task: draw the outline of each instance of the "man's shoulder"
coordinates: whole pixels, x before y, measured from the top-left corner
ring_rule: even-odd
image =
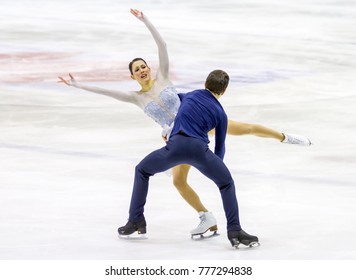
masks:
[[[208,91],[204,89],[197,89],[195,90],[194,90],[185,94],[187,95],[185,96],[190,97],[198,97],[204,95],[206,95]]]

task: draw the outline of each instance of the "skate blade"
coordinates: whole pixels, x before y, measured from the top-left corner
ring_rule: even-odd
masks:
[[[197,234],[193,234],[191,235],[191,239],[197,241],[205,239],[207,239],[219,236],[220,234],[215,231],[211,234],[206,234],[206,232]]]
[[[255,247],[259,247],[260,245],[260,243],[258,242],[252,242],[247,246],[251,248]]]
[[[233,248],[234,247],[236,249],[241,249],[241,247],[239,247],[241,244],[245,246],[244,248],[253,248],[261,246],[259,245],[261,244],[257,241],[254,241],[248,244],[244,244],[240,242],[237,240],[232,240],[230,241]]]
[[[140,234],[136,232],[129,235],[120,235],[119,233],[119,238],[125,240],[145,240],[149,238],[145,235],[147,234]]]

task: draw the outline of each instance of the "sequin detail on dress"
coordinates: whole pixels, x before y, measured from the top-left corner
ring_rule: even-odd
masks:
[[[177,113],[180,105],[180,100],[174,87],[167,87],[162,91],[156,99],[148,103],[143,111],[162,127],[166,126],[170,126],[172,124]]]

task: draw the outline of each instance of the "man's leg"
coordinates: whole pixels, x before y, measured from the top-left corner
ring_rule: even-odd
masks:
[[[197,168],[206,176],[215,182],[219,188],[221,195],[226,218],[227,220],[227,236],[232,246],[236,248],[241,244],[248,246],[253,246],[260,243],[258,243],[258,237],[249,234],[242,230],[239,219],[238,205],[235,191],[234,182],[229,171],[221,159],[208,149],[203,152],[197,153],[198,159],[196,162],[191,164]]]
[[[146,233],[146,223],[145,218],[143,213],[147,195],[149,182],[149,177],[154,175],[156,173],[164,171],[175,165],[170,165],[170,161],[169,159],[171,152],[167,149],[168,143],[166,146],[153,152],[147,156],[136,166],[135,170],[135,174],[134,185],[131,200],[129,212],[129,217],[128,221],[125,226],[119,227],[118,230],[120,236],[126,236],[130,235],[135,232],[138,232],[138,234],[142,234]]]
[[[182,158],[182,154],[184,154],[185,144],[180,140],[185,137],[177,136],[168,141],[166,146],[151,153],[147,156],[136,166],[135,171],[135,175],[134,184],[130,206],[129,215],[129,221],[139,221],[145,219],[143,214],[147,196],[149,183],[149,177],[150,177],[157,173],[162,172],[177,165],[181,163]]]
[[[163,167],[164,164],[169,164],[168,160],[167,162],[169,151],[164,147],[151,153],[142,160],[135,168],[135,173],[134,182],[131,200],[129,212],[129,220],[135,222],[145,219],[143,214],[149,185],[149,178],[155,174],[167,170],[172,166]]]
[[[238,204],[235,191],[235,185],[230,172],[222,160],[211,151],[205,143],[197,139],[191,138],[192,143],[190,153],[192,159],[191,159],[189,163],[198,169],[202,173],[207,177],[213,181],[219,188],[227,221],[227,230],[241,230],[239,218]]]
[[[239,217],[238,203],[237,201],[234,182],[228,169],[220,158],[213,153],[210,150],[206,152],[206,156],[204,160],[197,168],[206,176],[215,182],[219,189],[221,196],[224,210],[227,221],[227,230],[241,230],[241,227]]]

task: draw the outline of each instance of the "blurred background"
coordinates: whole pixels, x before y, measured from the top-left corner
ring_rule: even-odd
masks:
[[[356,216],[355,149],[356,121],[356,3],[352,1],[291,0],[151,1],[76,0],[48,1],[2,0],[0,6],[0,259],[228,259],[269,260],[356,259]],[[146,154],[163,145],[160,127],[133,105],[57,83],[57,77],[72,73],[79,82],[110,89],[139,90],[138,84],[129,77],[128,64],[133,57],[144,57],[155,74],[158,64],[157,47],[145,25],[129,13],[130,8],[141,9],[159,31],[168,45],[171,79],[181,92],[203,87],[207,74],[214,69],[223,69],[229,73],[231,80],[227,93],[220,100],[230,118],[241,122],[258,123],[282,132],[301,134],[310,138],[315,145],[308,147],[286,145],[274,140],[248,136],[227,138],[225,162],[230,169],[236,182],[242,226],[246,231],[259,237],[262,246],[254,249],[232,250],[226,236],[226,224],[219,192],[215,185],[193,168],[189,180],[203,202],[218,219],[220,237],[199,241],[190,240],[190,230],[198,224],[198,215],[181,198],[172,183],[172,178],[163,173],[152,177],[145,214],[148,224],[148,239],[143,241],[118,240],[116,228],[126,223],[135,166]]]

